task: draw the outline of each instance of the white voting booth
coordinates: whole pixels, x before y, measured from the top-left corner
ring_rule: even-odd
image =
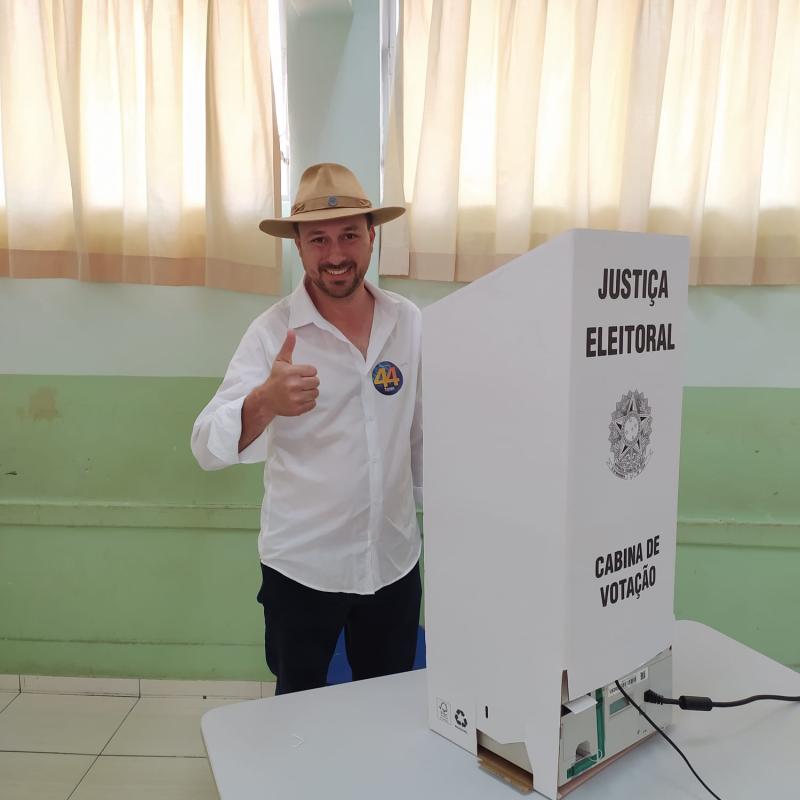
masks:
[[[585,230],[568,231],[424,310],[425,443],[424,448],[426,613],[428,712],[431,729],[503,769],[503,764],[532,773],[533,789],[555,799],[653,731],[615,688],[617,679],[639,700],[646,687],[671,696],[671,653],[683,356],[688,274],[688,240],[682,237]],[[669,706],[647,706],[659,725],[670,722]]]

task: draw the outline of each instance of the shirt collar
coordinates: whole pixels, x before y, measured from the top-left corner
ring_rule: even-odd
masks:
[[[290,296],[289,328],[294,329],[313,323],[319,324],[323,319],[314,305],[307,290],[304,277]]]
[[[308,292],[304,278],[290,295],[289,327],[295,329],[308,324],[315,324],[322,329],[329,329],[330,325],[319,312],[313,302]],[[365,279],[365,285],[375,301],[376,316],[385,317],[393,324],[399,316],[399,300],[387,294]]]

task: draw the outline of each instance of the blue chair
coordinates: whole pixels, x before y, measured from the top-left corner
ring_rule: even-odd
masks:
[[[330,664],[327,679],[329,685],[344,683],[352,680],[351,668],[347,659],[343,630],[337,642],[332,660]],[[419,625],[418,630],[416,655],[413,670],[425,668],[426,662],[425,632],[423,627]]]

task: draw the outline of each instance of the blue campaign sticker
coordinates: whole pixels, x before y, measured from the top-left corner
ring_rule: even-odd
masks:
[[[399,368],[394,363],[387,361],[382,361],[375,366],[372,373],[372,380],[375,387],[382,395],[394,395],[398,393],[402,387],[403,383],[403,375]]]

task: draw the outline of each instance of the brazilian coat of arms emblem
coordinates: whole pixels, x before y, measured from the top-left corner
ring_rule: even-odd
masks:
[[[609,461],[609,467],[614,474],[623,479],[630,479],[639,475],[644,469],[651,455],[649,446],[652,429],[652,413],[647,399],[643,393],[633,390],[623,395],[611,417],[609,440],[611,444],[612,457]]]

